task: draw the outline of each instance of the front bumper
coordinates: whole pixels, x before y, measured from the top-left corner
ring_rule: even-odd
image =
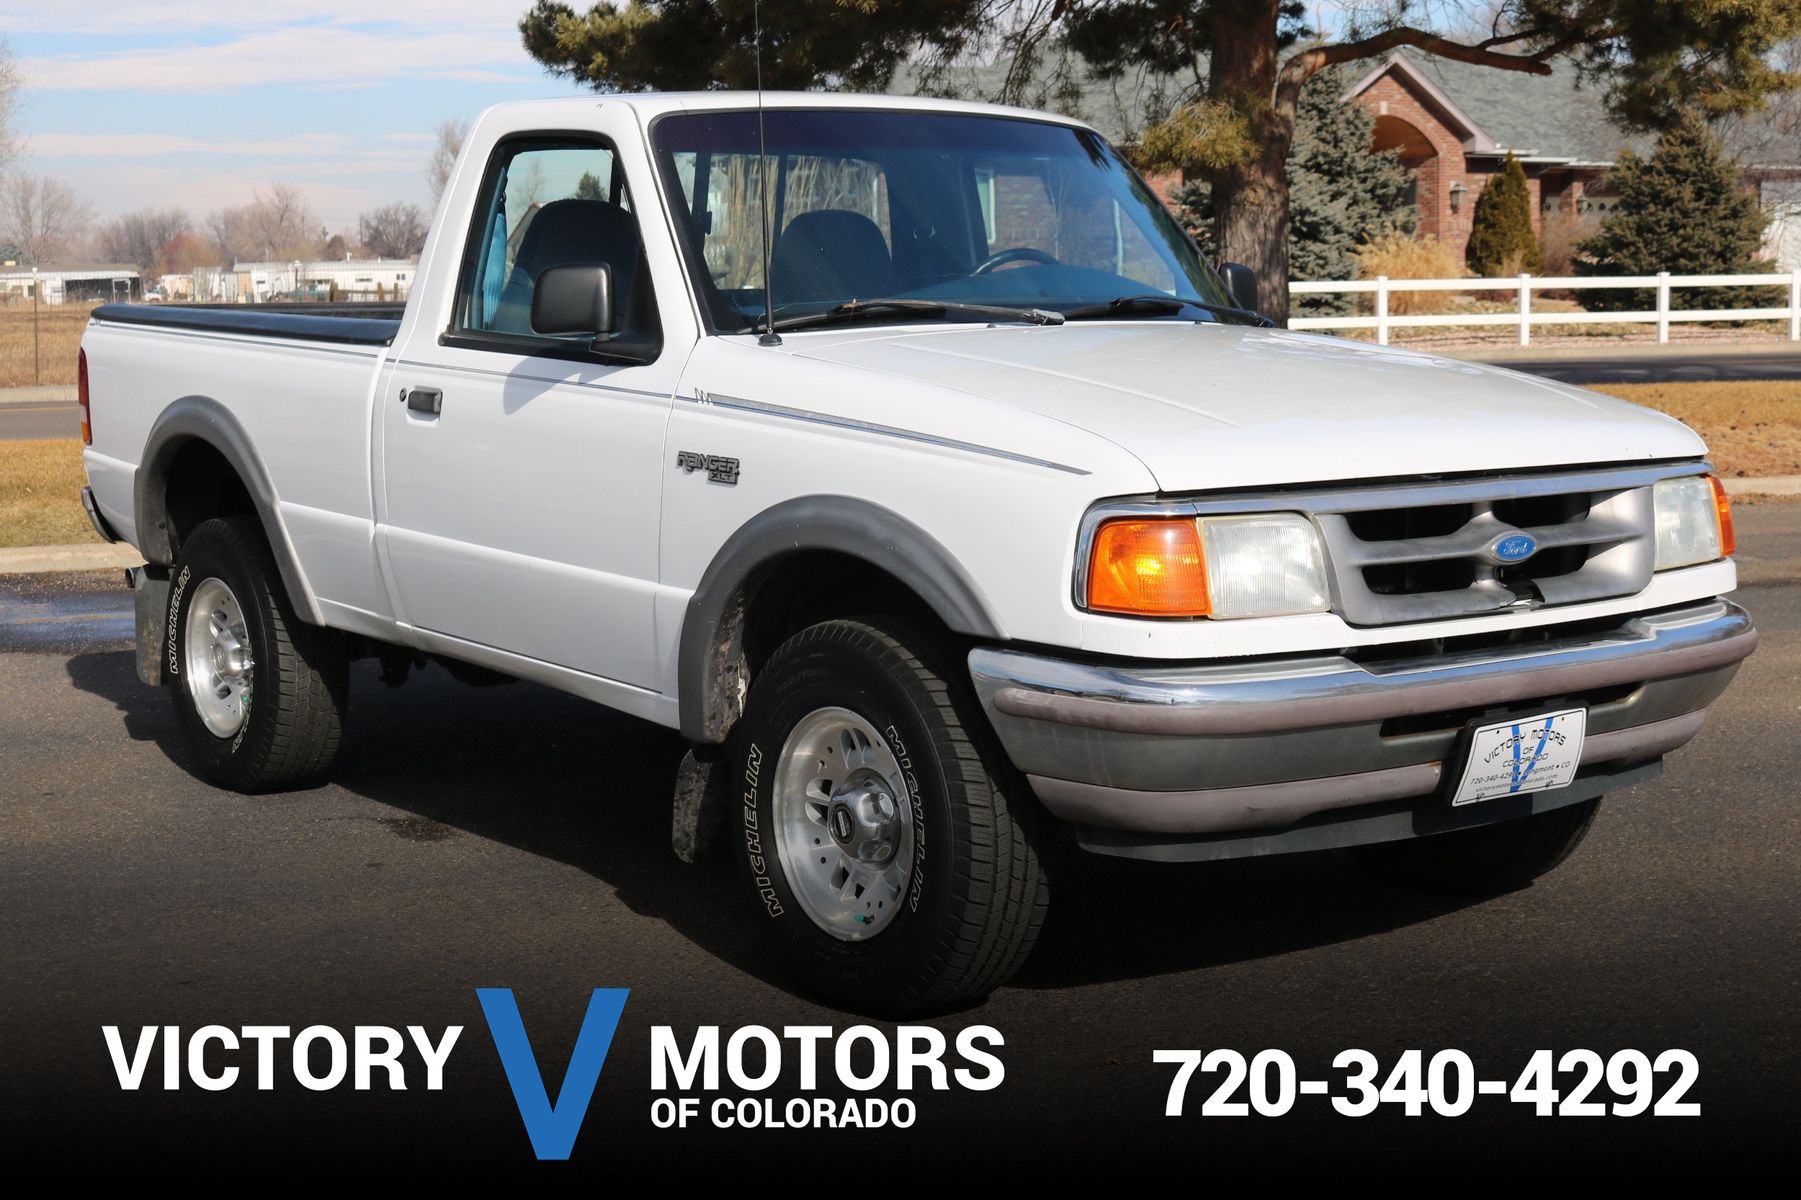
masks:
[[[1278,829],[1335,812],[1434,794],[1461,729],[1477,717],[1580,704],[1590,709],[1582,776],[1655,760],[1689,740],[1758,638],[1745,611],[1726,600],[1640,615],[1601,629],[1586,625],[1536,631],[1512,645],[1438,645],[1401,658],[1342,654],[1176,666],[1079,662],[994,648],[972,650],[968,661],[978,695],[1005,749],[1050,812],[1081,827],[1167,837],[1203,837]]]

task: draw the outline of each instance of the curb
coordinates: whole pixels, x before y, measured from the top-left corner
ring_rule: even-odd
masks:
[[[128,568],[143,565],[144,559],[134,548],[122,544],[89,544],[12,548],[0,549],[0,575],[70,572]]]

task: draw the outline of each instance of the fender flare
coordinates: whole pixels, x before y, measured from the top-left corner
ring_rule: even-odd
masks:
[[[140,551],[149,563],[172,566],[175,555],[167,505],[169,474],[178,452],[191,441],[204,442],[224,458],[249,491],[289,599],[297,614],[310,624],[324,624],[322,614],[302,572],[294,549],[279,515],[279,501],[269,474],[248,433],[225,405],[205,395],[187,395],[169,404],[152,424],[134,481],[134,503]]]
[[[858,558],[892,575],[915,592],[949,629],[959,633],[997,642],[1006,638],[979,590],[949,551],[927,532],[892,511],[868,501],[840,495],[814,495],[784,501],[751,518],[723,543],[689,601],[679,637],[677,674],[680,723],[683,735],[696,743],[723,743],[740,711],[749,682],[741,649],[747,591],[758,576],[787,556],[804,551],[826,550]]]

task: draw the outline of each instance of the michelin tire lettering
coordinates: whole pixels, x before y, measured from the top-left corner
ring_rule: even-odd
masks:
[[[761,833],[757,810],[757,795],[762,757],[761,748],[753,742],[748,749],[742,807],[746,850],[755,885],[763,901],[767,917],[782,917],[784,910],[769,873],[768,862],[761,844]]]
[[[191,566],[184,566],[172,589],[167,612],[166,648],[167,654],[167,672],[172,679],[179,675],[178,629],[182,600],[191,575]]]
[[[893,723],[886,727],[885,734],[906,782],[914,818],[914,854],[909,884],[908,905],[910,911],[917,912],[923,892],[927,841],[927,825],[919,781],[903,741]]]

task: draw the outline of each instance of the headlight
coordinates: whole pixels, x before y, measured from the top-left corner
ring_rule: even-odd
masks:
[[[1721,482],[1713,476],[1697,475],[1659,481],[1653,488],[1656,548],[1656,570],[1663,570],[1709,562],[1732,554],[1736,548],[1729,502]]]
[[[1200,519],[1200,524],[1213,617],[1228,618],[1282,615],[1328,611],[1331,605],[1320,536],[1310,520],[1294,513]]]
[[[1135,517],[1106,521],[1096,530],[1089,564],[1085,599],[1088,610],[1141,616],[1239,618],[1329,611],[1330,601],[1323,549],[1313,523],[1296,513],[1221,517]]]

